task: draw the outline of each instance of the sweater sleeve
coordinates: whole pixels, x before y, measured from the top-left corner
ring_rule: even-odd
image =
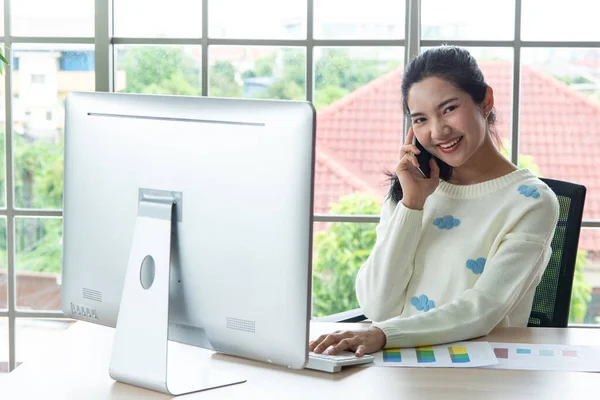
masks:
[[[356,294],[363,313],[372,320],[384,320],[402,314],[406,290],[414,269],[414,258],[421,231],[423,214],[423,210],[413,210],[406,207],[400,202],[396,204],[389,198],[384,201],[379,223],[376,228],[376,242],[368,258],[358,271],[356,281]]]
[[[432,310],[405,318],[396,317],[373,325],[382,329],[387,338],[386,347],[411,347],[459,341],[487,335],[521,300],[530,289],[538,284],[550,258],[551,252],[551,242],[558,217],[558,200],[548,188],[548,198],[525,211],[509,232],[504,235],[492,257],[488,258],[484,271],[472,289],[468,289],[452,301]]]

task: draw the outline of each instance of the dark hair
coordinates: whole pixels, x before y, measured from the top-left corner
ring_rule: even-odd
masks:
[[[488,86],[480,69],[474,57],[465,49],[454,46],[442,46],[427,50],[416,57],[406,66],[402,80],[401,89],[404,113],[410,114],[408,106],[408,92],[414,84],[434,75],[451,83],[461,90],[469,94],[476,104],[481,104],[485,97]],[[396,174],[388,171],[387,174],[391,183],[388,194],[396,203],[400,201],[403,195],[401,186]],[[496,112],[492,109],[487,118],[490,133],[496,145],[500,147],[501,143],[494,126],[496,119]],[[440,169],[440,179],[449,180],[452,174],[452,167],[434,156],[436,162]]]

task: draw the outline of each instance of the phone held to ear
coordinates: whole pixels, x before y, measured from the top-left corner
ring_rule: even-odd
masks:
[[[413,138],[413,144],[420,150],[420,154],[414,154],[418,161],[419,165],[418,171],[426,178],[430,178],[430,160],[432,157],[431,153],[425,150],[425,149],[418,141],[414,135]]]

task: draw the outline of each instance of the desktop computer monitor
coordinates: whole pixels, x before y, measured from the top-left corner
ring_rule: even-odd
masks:
[[[69,317],[117,328],[111,361],[111,376],[118,380],[173,394],[179,391],[163,384],[166,340],[170,340],[238,356],[302,369],[307,360],[310,316],[315,132],[315,109],[307,102],[106,93],[70,93],[66,99],[62,297],[63,312]]]

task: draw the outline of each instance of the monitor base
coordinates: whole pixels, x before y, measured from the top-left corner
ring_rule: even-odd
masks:
[[[245,380],[210,366],[192,370],[169,359],[168,345],[171,243],[171,228],[175,217],[176,201],[182,197],[173,192],[152,190],[141,196],[121,300],[109,371],[110,376],[117,381],[153,390],[174,396],[246,382]]]

